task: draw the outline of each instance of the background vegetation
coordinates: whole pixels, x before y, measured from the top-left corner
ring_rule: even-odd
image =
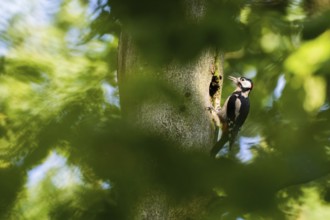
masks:
[[[0,214],[2,219],[131,219],[131,211],[140,195],[154,184],[160,185],[179,201],[196,192],[214,192],[214,202],[205,207],[204,219],[330,219],[330,182],[329,177],[330,163],[330,108],[329,104],[330,58],[329,2],[316,0],[266,1],[205,1],[206,15],[195,24],[182,23],[187,16],[196,16],[185,11],[181,1],[82,0],[44,1],[18,0],[0,3]],[[221,159],[214,160],[197,152],[182,152],[176,147],[157,137],[151,137],[132,129],[130,124],[121,119],[116,74],[117,45],[121,27],[132,34],[138,47],[153,65],[160,65],[173,59],[185,62],[192,60],[205,48],[213,47],[225,52],[225,74],[240,74],[252,78],[255,84],[251,97],[251,113],[238,141],[236,160]],[[227,95],[234,88],[226,82],[223,94]]]

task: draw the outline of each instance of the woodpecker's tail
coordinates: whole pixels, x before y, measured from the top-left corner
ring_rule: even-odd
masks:
[[[239,131],[240,130],[239,127],[235,126],[231,128],[229,128],[228,136],[229,140],[229,150],[230,152],[235,141]]]
[[[215,157],[217,154],[223,147],[229,139],[228,133],[223,133],[223,135],[222,135],[220,140],[214,145],[210,152],[211,157]]]

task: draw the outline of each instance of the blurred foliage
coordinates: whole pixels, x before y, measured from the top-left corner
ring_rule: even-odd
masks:
[[[56,1],[39,4],[43,1],[16,0],[11,3],[1,3],[0,12],[0,206],[0,218],[7,219],[131,219],[139,198],[153,188],[161,188],[179,202],[198,194],[210,194],[214,197],[204,213],[203,219],[325,219],[330,217],[330,185],[329,174],[330,134],[329,71],[330,49],[329,42],[330,34],[328,21],[329,5],[324,5],[321,11],[307,10],[312,1],[264,1],[260,0],[242,1],[209,0],[199,1],[185,1],[77,0]],[[225,53],[225,74],[240,74],[253,78],[255,84],[251,97],[251,114],[241,132],[236,159],[223,159],[215,160],[196,152],[180,152],[175,144],[167,142],[160,137],[151,137],[133,129],[128,123],[121,119],[116,78],[117,43],[121,30],[130,33],[138,47],[152,64],[158,65],[176,59],[184,62],[192,59],[206,48],[214,47]],[[142,97],[146,94],[144,85],[136,85],[136,92]],[[229,94],[233,88],[226,82],[223,94]],[[169,90],[165,85],[159,85],[165,91]]]

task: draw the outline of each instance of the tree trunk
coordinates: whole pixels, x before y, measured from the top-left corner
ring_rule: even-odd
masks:
[[[217,71],[222,73],[222,60],[215,50],[210,49],[203,52],[194,60],[184,64],[174,61],[166,65],[156,69],[149,64],[143,57],[134,44],[132,39],[129,34],[123,32],[120,37],[118,53],[118,79],[120,95],[120,99],[123,116],[128,121],[140,131],[142,130],[152,135],[162,136],[181,147],[180,150],[191,151],[199,151],[202,153],[208,154],[216,139],[214,117],[206,108],[217,102],[210,99],[209,88],[213,74]],[[196,195],[196,197],[180,203],[181,204],[172,205],[170,197],[161,190],[155,187],[144,196],[136,209],[135,219],[195,219],[205,207],[211,195]],[[134,88],[141,88],[141,84],[144,89],[151,90],[141,94]],[[171,90],[164,88],[163,85],[169,85]],[[196,11],[196,7],[192,10]]]
[[[119,44],[118,71],[118,77],[120,93],[120,101],[124,117],[138,128],[156,135],[161,135],[174,142],[190,150],[196,150],[208,152],[214,142],[214,134],[215,127],[212,121],[212,116],[206,108],[212,105],[209,94],[209,88],[213,74],[212,73],[212,68],[215,64],[215,51],[206,50],[195,60],[185,64],[173,62],[157,70],[151,69],[136,50],[130,37],[126,33],[122,33]],[[162,87],[152,98],[148,93],[148,98],[134,97],[136,94],[132,90],[138,84],[143,85],[144,88],[155,87],[150,83],[154,83],[161,87],[163,83],[169,86],[174,92],[173,94],[166,89],[161,91]],[[158,71],[151,74],[147,73],[151,71]],[[173,102],[173,98],[181,103]],[[149,76],[153,80],[146,80]],[[170,97],[174,95],[178,97]]]

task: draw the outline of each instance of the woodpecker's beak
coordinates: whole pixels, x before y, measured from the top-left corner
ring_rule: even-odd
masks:
[[[239,81],[238,82],[238,78],[232,76],[228,76],[228,80],[229,79],[235,83],[235,85],[237,85]]]

